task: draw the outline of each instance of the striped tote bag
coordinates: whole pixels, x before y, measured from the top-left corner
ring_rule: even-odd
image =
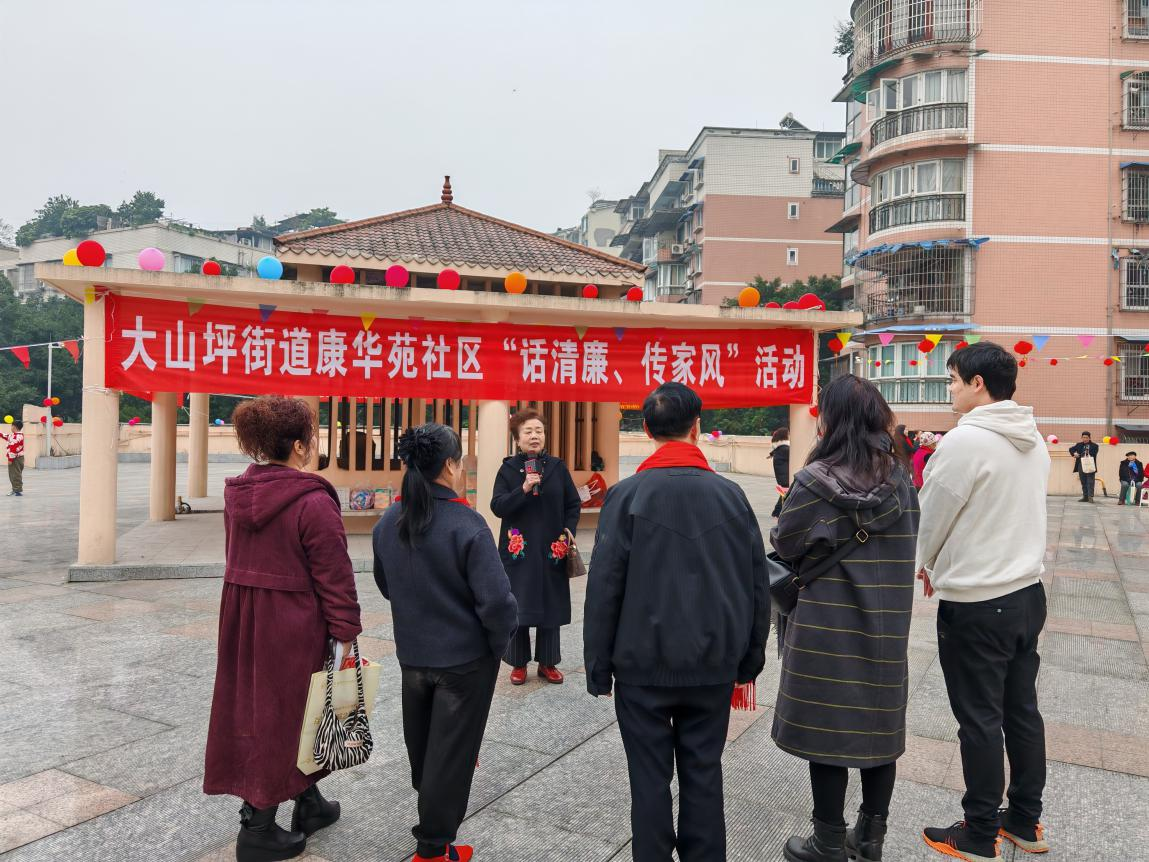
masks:
[[[325,769],[335,771],[362,764],[368,761],[373,748],[373,740],[368,720],[365,699],[362,665],[360,661],[357,641],[353,641],[352,649],[356,673],[358,700],[356,707],[342,720],[338,718],[332,704],[334,657],[329,657],[326,664],[326,700],[313,748],[313,757],[316,764]]]

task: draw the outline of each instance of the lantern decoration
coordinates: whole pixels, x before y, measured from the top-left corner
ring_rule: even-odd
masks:
[[[99,267],[104,264],[106,257],[106,253],[101,244],[93,240],[85,240],[76,247],[76,255],[82,266]]]
[[[129,420],[128,425],[133,427],[140,423],[141,419],[137,415]]]
[[[137,261],[140,269],[146,271],[158,271],[163,269],[165,262],[165,258],[163,252],[151,246],[140,251],[137,257]]]
[[[918,351],[924,354],[929,354],[936,346],[933,342],[928,339],[922,339],[917,346]]]
[[[809,407],[809,415],[814,418],[818,418],[820,414],[819,413],[819,409],[816,405]]]
[[[1106,366],[1112,366],[1114,363],[1114,359],[1111,357],[1105,357],[1103,364]]]
[[[775,301],[771,301],[767,303],[763,307],[773,309],[781,309],[782,305]]]
[[[1049,360],[1050,367],[1051,366],[1057,366],[1058,364],[1058,359],[1054,358],[1053,358]]]
[[[815,294],[811,293],[806,293],[797,300],[797,307],[804,310],[818,310],[823,311],[826,309],[825,302]]]
[[[1051,434],[1046,437],[1046,442],[1052,445],[1057,445],[1059,441],[1058,436]]]
[[[201,266],[201,274],[207,276],[217,276],[221,275],[222,271],[220,263],[214,260],[206,260]]]
[[[46,415],[42,415],[39,420],[41,424],[46,424],[48,420],[48,418]],[[1106,438],[1106,442],[1108,442],[1108,438]]]
[[[913,359],[909,361],[909,365],[912,367],[916,367],[919,363],[917,359]]]
[[[954,347],[955,352],[966,348],[969,346],[969,342],[964,339],[956,343]]]
[[[329,277],[330,283],[337,284],[351,284],[355,282],[355,270],[348,265],[342,264],[334,267],[331,272]]]
[[[61,417],[53,417],[53,426],[58,428],[63,426],[64,422]]]
[[[259,277],[270,280],[277,280],[282,277],[284,270],[283,264],[277,258],[270,256],[265,256],[258,261],[257,266],[257,272]]]
[[[514,294],[521,294],[525,292],[527,285],[527,280],[524,274],[517,271],[515,271],[508,274],[504,281],[504,286],[507,293]]]
[[[63,256],[62,263],[67,266],[82,266],[75,249],[69,249]]]
[[[14,418],[9,414],[4,417],[4,422],[9,425],[14,424]]]
[[[45,397],[42,402],[42,406],[47,407],[51,407],[53,402],[51,397]]]
[[[762,299],[759,291],[755,287],[747,286],[741,290],[738,296],[738,305],[742,308],[746,308],[757,307]]]
[[[844,346],[838,337],[836,336],[829,339],[827,346],[830,351],[835,354],[840,353]]]
[[[458,290],[461,283],[461,278],[459,273],[452,269],[444,269],[437,275],[437,285],[440,289],[447,290]]]
[[[1033,350],[1034,346],[1033,344],[1024,340],[1020,340],[1014,346],[1014,351],[1020,355],[1025,356],[1029,354]]]
[[[626,299],[631,302],[640,303],[643,299],[643,289],[637,286],[633,286],[626,292]]]
[[[218,418],[214,420],[214,425],[218,427],[223,426],[224,422],[222,418]]]

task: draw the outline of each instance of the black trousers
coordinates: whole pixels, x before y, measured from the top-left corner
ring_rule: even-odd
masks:
[[[404,735],[411,768],[413,786],[419,794],[418,806],[419,822],[412,830],[418,843],[417,854],[427,857],[441,856],[447,844],[454,843],[459,826],[465,817],[471,786],[499,669],[498,658],[488,657],[460,666],[442,669],[406,667],[402,668],[402,710]]]
[[[634,862],[669,862],[676,848],[680,862],[723,862],[726,858],[726,837],[721,760],[729,724],[733,684],[692,687],[658,687],[615,684],[616,713],[627,758],[632,801],[631,820],[633,841],[632,852]],[[672,810],[671,779],[677,765],[680,794],[678,831],[676,836]]]
[[[1080,472],[1079,475],[1082,488],[1083,497],[1090,499],[1094,497],[1096,473],[1088,473]]]
[[[966,790],[962,805],[972,834],[988,841],[997,835],[1004,784],[1003,741],[1010,765],[1009,806],[1016,821],[1036,826],[1040,818],[1046,775],[1044,723],[1038,707],[1036,685],[1040,661],[1036,646],[1046,618],[1046,597],[1043,585],[1039,583],[1000,598],[976,603],[940,602],[937,626],[940,659],[953,712],[959,724],[959,739]]]
[[[833,825],[845,825],[844,814],[845,802],[848,785],[848,768],[810,762],[809,767],[814,805],[814,816],[823,822]],[[861,769],[862,797],[861,810],[868,815],[887,817],[896,779],[896,761],[876,767]]]
[[[551,667],[557,666],[561,660],[560,628],[556,627],[537,627],[534,660],[541,665]],[[525,667],[531,659],[530,627],[518,627],[512,637],[503,659],[513,667]]]

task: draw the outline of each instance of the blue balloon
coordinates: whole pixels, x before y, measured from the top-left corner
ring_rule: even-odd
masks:
[[[221,419],[218,418],[214,420],[214,424],[217,426],[223,426],[225,422]]]
[[[258,261],[257,268],[258,275],[262,278],[273,280],[277,280],[282,277],[284,270],[283,264],[277,258],[270,256],[265,256]]]

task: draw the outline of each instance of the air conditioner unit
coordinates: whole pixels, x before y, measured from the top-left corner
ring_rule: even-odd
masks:
[[[670,250],[672,255],[680,255],[685,253],[686,247],[684,244],[676,244],[678,243],[670,245]]]

